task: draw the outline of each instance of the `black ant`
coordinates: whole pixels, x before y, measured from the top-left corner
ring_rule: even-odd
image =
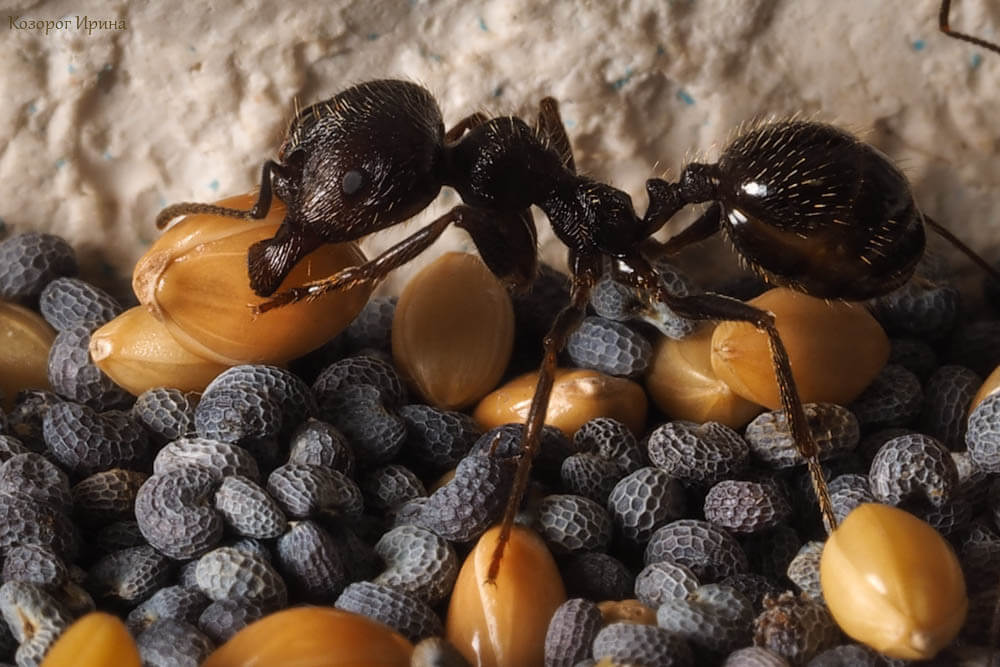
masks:
[[[157,216],[158,228],[184,213],[211,213],[246,219],[264,218],[275,194],[287,205],[287,213],[276,235],[251,247],[248,259],[250,283],[256,294],[272,297],[257,307],[260,313],[334,290],[382,280],[388,273],[419,255],[452,223],[468,231],[486,265],[513,289],[529,286],[537,270],[536,230],[529,208],[536,205],[546,214],[557,237],[568,247],[572,280],[569,304],[558,314],[544,341],[544,356],[524,432],[521,456],[488,577],[494,581],[510,530],[526,488],[553,385],[557,356],[586,311],[589,294],[609,257],[617,279],[651,296],[687,319],[748,321],[767,334],[783,406],[797,450],[806,460],[823,517],[831,530],[836,524],[817,452],[772,314],[718,293],[676,297],[665,290],[649,258],[672,253],[722,231],[749,266],[773,284],[785,285],[818,297],[863,300],[886,294],[909,279],[925,247],[925,223],[957,244],[957,240],[916,208],[906,177],[880,152],[836,127],[809,121],[776,122],[750,129],[728,146],[716,164],[687,164],[676,183],[653,178],[645,184],[650,202],[643,217],[637,215],[626,192],[579,175],[555,99],[543,98],[534,127],[515,117],[468,116],[446,132],[437,103],[428,91],[412,82],[381,80],[362,83],[296,114],[276,160],[264,162],[258,199],[249,212],[193,202],[169,206]],[[430,204],[444,184],[457,190],[463,202],[367,263],[274,295],[281,281],[301,258],[322,244],[353,240],[409,219]],[[685,205],[713,202],[691,225],[663,244],[651,237]]]

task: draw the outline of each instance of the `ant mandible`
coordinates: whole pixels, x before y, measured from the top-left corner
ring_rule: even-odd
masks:
[[[796,448],[807,463],[823,517],[831,530],[836,524],[817,452],[773,315],[736,299],[711,293],[680,297],[667,292],[650,261],[722,231],[748,266],[770,282],[824,298],[863,300],[886,294],[909,279],[925,247],[924,223],[953,242],[989,271],[993,270],[915,206],[907,179],[882,153],[834,126],[808,121],[781,121],[752,128],[729,145],[715,164],[688,163],[677,182],[647,180],[648,208],[640,219],[626,192],[577,174],[568,137],[553,98],[543,98],[534,127],[515,117],[468,116],[446,132],[438,105],[427,90],[409,81],[379,80],[358,85],[296,114],[275,161],[264,162],[258,199],[249,211],[183,202],[164,209],[156,219],[160,229],[180,214],[209,213],[245,219],[263,219],[275,194],[285,203],[288,212],[275,236],[251,246],[248,257],[250,285],[258,295],[272,297],[256,307],[260,313],[335,290],[378,281],[425,250],[452,224],[467,230],[488,268],[511,288],[527,288],[537,270],[536,230],[529,208],[536,205],[547,215],[556,236],[569,248],[570,302],[558,313],[544,341],[544,356],[522,437],[522,451],[488,578],[494,581],[539,445],[559,353],[586,311],[589,294],[609,257],[616,279],[642,291],[686,319],[746,321],[767,334],[782,404]],[[365,264],[275,295],[279,284],[298,261],[320,245],[354,240],[409,219],[429,205],[444,184],[457,190],[463,202]],[[651,237],[685,205],[713,202],[692,224],[664,243]]]

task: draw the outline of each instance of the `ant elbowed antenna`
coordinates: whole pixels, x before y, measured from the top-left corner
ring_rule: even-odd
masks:
[[[939,28],[941,32],[950,37],[968,42],[981,47],[995,52],[1000,53],[1000,45],[995,44],[974,36],[964,33],[955,31],[950,28],[949,21],[949,17],[951,5],[951,0],[942,0],[939,15]]]
[[[258,313],[364,283],[374,284],[427,249],[451,223],[468,231],[489,270],[511,287],[526,287],[537,271],[536,229],[529,208],[536,205],[547,215],[556,236],[568,247],[572,281],[569,302],[557,315],[544,341],[544,356],[522,437],[522,453],[487,578],[495,580],[539,443],[559,353],[586,312],[589,295],[609,257],[615,277],[689,319],[749,322],[767,335],[782,404],[796,448],[806,461],[827,528],[837,526],[817,452],[773,315],[741,301],[714,293],[680,296],[669,293],[650,261],[722,232],[749,266],[770,282],[824,298],[864,300],[885,294],[909,280],[925,248],[925,225],[949,239],[996,278],[995,271],[915,206],[907,179],[883,154],[836,127],[809,121],[783,121],[755,127],[732,141],[715,164],[688,163],[676,183],[654,178],[645,183],[650,205],[640,218],[626,192],[577,174],[569,140],[553,98],[542,99],[534,127],[515,117],[468,116],[446,132],[437,103],[426,89],[408,81],[380,80],[359,84],[297,113],[275,160],[263,163],[258,201],[247,211],[197,203],[170,205],[156,217],[160,229],[178,215],[209,213],[245,219],[263,219],[275,194],[286,204],[287,212],[275,236],[251,246],[248,257],[250,283],[256,294],[272,297],[257,306]],[[463,202],[361,266],[276,294],[279,284],[298,261],[322,244],[352,241],[407,220],[428,206],[445,184],[457,190]],[[702,202],[712,203],[698,219],[665,243],[651,237],[684,206]]]

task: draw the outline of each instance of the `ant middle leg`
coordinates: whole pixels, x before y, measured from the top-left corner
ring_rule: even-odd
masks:
[[[247,210],[234,209],[210,204],[190,202],[183,202],[169,206],[161,211],[157,216],[155,224],[158,229],[162,229],[175,218],[183,215],[194,214],[211,214],[241,219],[263,219],[270,211],[272,199],[271,179],[274,174],[284,175],[284,166],[272,160],[266,160],[262,166],[260,186],[257,200],[251,209]]]
[[[522,448],[511,492],[505,510],[497,543],[492,556],[487,576],[487,582],[494,582],[498,574],[504,550],[510,536],[511,530],[529,481],[532,462],[540,445],[541,435],[554,381],[558,354],[564,347],[569,336],[576,328],[585,315],[591,289],[600,277],[603,265],[602,255],[571,255],[572,281],[570,303],[560,311],[544,340],[544,352],[536,386],[522,435]]]
[[[563,166],[571,172],[576,173],[575,162],[570,141],[568,136],[558,108],[558,103],[553,97],[544,97],[540,103],[536,128],[556,153],[560,156]]]
[[[654,268],[643,257],[633,256],[624,260],[625,264],[633,269],[633,273],[622,273],[622,277],[626,279],[636,288],[646,290],[680,316],[694,320],[711,320],[748,322],[767,335],[781,402],[796,450],[806,461],[813,486],[827,530],[832,531],[837,525],[825,479],[819,461],[819,451],[810,429],[792,373],[788,355],[777,329],[772,314],[733,298],[711,293],[687,296],[676,296],[667,291]]]

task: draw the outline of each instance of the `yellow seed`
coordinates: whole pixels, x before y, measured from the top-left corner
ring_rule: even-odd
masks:
[[[681,341],[662,337],[654,349],[653,357],[646,376],[646,387],[652,401],[667,415],[673,419],[698,422],[715,421],[736,429],[741,428],[762,411],[762,407],[738,395],[723,381],[717,377],[711,363],[711,343],[714,326],[705,324]]]
[[[198,356],[179,345],[169,333],[163,323],[157,320],[143,307],[137,306],[126,311],[98,329],[91,335],[89,350],[94,363],[117,384],[135,395],[154,387],[164,386],[173,387],[186,391],[200,391],[228,366]]]
[[[636,599],[628,599],[617,601],[601,601],[597,606],[602,615],[604,626],[617,622],[624,622],[649,625],[657,625],[656,612]]]
[[[41,667],[139,667],[141,663],[139,652],[129,632],[118,617],[104,612],[90,612],[74,622],[59,638],[46,655]]]
[[[446,637],[470,663],[479,667],[525,667],[542,666],[544,657],[544,641],[549,622],[556,609],[566,600],[566,594],[557,566],[541,538],[527,528],[515,524],[505,549],[496,582],[487,584],[487,574],[500,529],[496,527],[490,529],[481,537],[461,568],[453,590],[446,621]]]
[[[589,369],[557,369],[545,420],[546,424],[554,426],[570,436],[583,424],[592,419],[601,416],[614,418],[626,424],[633,433],[639,434],[644,429],[648,404],[645,393],[639,385],[627,379],[614,377]],[[534,372],[517,377],[486,396],[477,406],[473,416],[482,428],[488,429],[508,423],[525,423],[535,391],[538,373]]]
[[[412,385],[427,402],[444,409],[459,409],[472,405],[495,387],[502,377],[512,354],[515,326],[512,304],[506,289],[476,255],[453,252],[440,257],[413,277],[400,295],[395,312],[392,331],[392,349],[395,362]]]
[[[298,302],[255,317],[250,306],[263,300],[250,290],[247,268],[247,249],[254,243],[274,236],[285,210],[281,202],[275,202],[265,220],[251,221],[202,214],[188,216],[165,232],[135,266],[132,286],[141,304],[163,323],[180,344],[197,355],[228,365],[243,363],[280,363],[301,356],[323,344],[342,330],[359,313],[372,289],[367,286],[329,293],[311,302]],[[328,276],[344,268],[362,263],[365,258],[354,243],[323,245],[299,262],[279,287],[280,291]],[[218,202],[223,206],[248,209],[254,200],[247,195]]]
[[[973,398],[969,407],[968,414],[970,415],[975,409],[984,399],[1000,390],[1000,366],[998,366],[986,379]]]
[[[217,649],[202,663],[201,667],[280,667],[288,665],[299,667],[361,667],[371,665],[383,667],[409,667],[413,647],[411,643],[389,628],[367,617],[329,607],[296,607],[273,613],[246,627]]]
[[[3,406],[8,409],[12,407],[17,393],[23,389],[36,388],[49,389],[47,370],[49,350],[55,337],[55,332],[40,315],[24,307],[11,303],[0,301],[0,393],[3,399]]]
[[[864,390],[887,362],[889,354],[888,336],[862,304],[826,301],[785,288],[775,288],[747,302],[775,315],[777,329],[787,351],[798,391],[803,402],[828,402],[848,404]],[[781,406],[766,335],[748,323],[722,322],[715,329],[712,339],[712,366],[717,376],[728,384],[737,395],[774,410]]]
[[[862,504],[851,512],[827,540],[821,557],[820,572],[823,595],[834,618],[846,634],[889,656],[909,660],[924,660],[932,658],[955,637],[964,622],[968,604],[962,571],[952,548],[932,527],[904,511],[886,505]]]

